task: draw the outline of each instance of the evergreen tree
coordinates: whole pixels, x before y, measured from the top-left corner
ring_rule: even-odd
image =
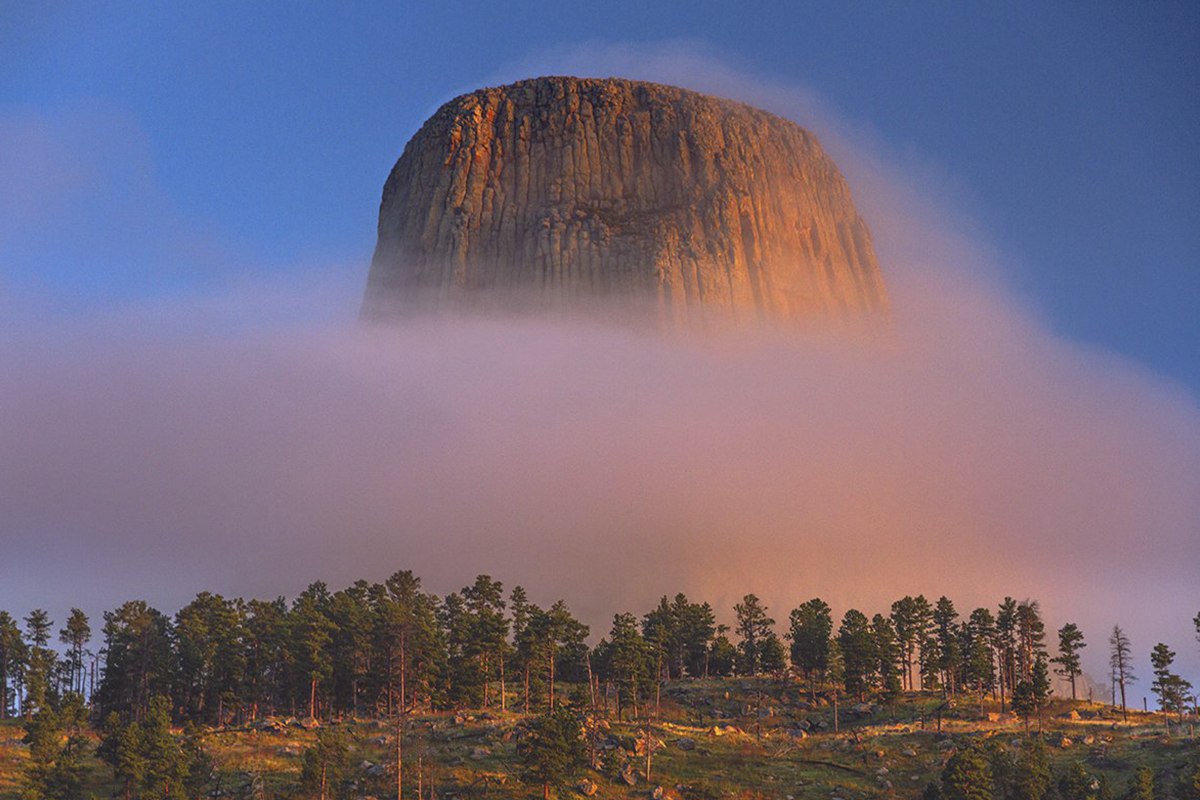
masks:
[[[1071,686],[1071,693],[1072,701],[1076,700],[1076,680],[1082,673],[1079,651],[1086,646],[1082,632],[1074,623],[1067,623],[1058,631],[1060,655],[1051,661],[1059,665],[1055,672],[1068,680]]]
[[[1048,753],[1044,742],[1039,738],[1030,737],[1023,742],[1015,758],[1012,780],[1012,800],[1045,800],[1051,788],[1051,773]]]
[[[1004,709],[1006,692],[1011,694],[1016,684],[1016,659],[1017,641],[1016,637],[1017,619],[1017,602],[1011,597],[1005,597],[999,606],[995,621],[994,645],[998,666],[998,683],[1002,710]]]
[[[101,716],[112,710],[139,720],[144,717],[151,695],[170,693],[174,658],[171,643],[171,626],[168,618],[142,601],[130,601],[115,610],[104,614],[104,667],[97,691],[96,704]]]
[[[350,747],[345,735],[339,731],[329,728],[319,730],[315,742],[304,751],[301,763],[301,785],[306,795],[314,800],[339,800],[350,796],[347,784],[347,780],[350,763]]]
[[[739,657],[737,663],[737,671],[743,675],[755,675],[761,670],[762,649],[766,640],[771,633],[775,621],[766,615],[768,610],[754,594],[748,594],[734,608],[736,619],[735,632],[740,638],[738,645]]]
[[[845,613],[838,632],[838,643],[842,659],[843,681],[847,693],[858,697],[861,701],[871,686],[873,677],[876,673],[877,657],[875,650],[875,642],[867,617],[859,610],[851,609]]]
[[[556,709],[545,712],[530,723],[528,735],[520,742],[518,753],[523,768],[522,779],[529,783],[542,786],[543,799],[549,800],[552,788],[565,790],[587,763],[581,723],[579,714],[565,705],[561,705]]]
[[[1155,781],[1153,770],[1147,766],[1140,766],[1135,773],[1128,796],[1128,800],[1156,800]]]
[[[1121,706],[1124,720],[1128,722],[1128,716],[1126,704],[1126,687],[1136,681],[1131,662],[1131,645],[1128,638],[1119,626],[1114,625],[1110,640],[1110,662],[1115,681],[1120,689]]]
[[[720,677],[726,677],[732,675],[737,661],[738,653],[737,649],[724,633],[728,630],[727,626],[721,625],[717,627],[717,634],[710,645],[708,659],[709,666],[708,670],[709,674]]]
[[[895,631],[901,659],[903,688],[911,691],[913,687],[913,671],[914,657],[923,634],[921,626],[920,609],[917,599],[911,596],[906,596],[892,604],[890,618]]]
[[[819,598],[813,598],[792,611],[790,615],[790,627],[787,635],[791,642],[791,660],[793,665],[803,671],[809,684],[810,696],[814,695],[816,683],[823,678],[828,666],[829,650],[833,627],[830,607]]]
[[[782,642],[776,633],[771,631],[760,645],[760,667],[763,672],[770,674],[778,674],[784,671],[787,665],[787,652]]]
[[[274,713],[290,705],[291,691],[290,667],[292,663],[287,625],[288,611],[286,600],[280,597],[272,601],[252,600],[247,602],[244,636],[245,658],[247,676],[243,686],[244,702],[251,718],[257,718],[262,708]]]
[[[1044,643],[1045,634],[1038,601],[1026,600],[1018,605],[1016,610],[1017,664],[1017,678],[1028,678],[1036,661],[1047,656]]]
[[[707,677],[709,648],[716,631],[716,626],[713,610],[708,603],[694,603],[689,601],[685,595],[677,593],[673,606],[678,631],[679,653],[681,665],[691,677]]]
[[[1150,657],[1155,679],[1152,685],[1152,691],[1158,696],[1160,709],[1166,713],[1179,712],[1181,723],[1192,684],[1170,670],[1176,654],[1164,644],[1159,642],[1153,650]]]
[[[27,654],[24,672],[25,695],[22,710],[27,719],[34,712],[53,704],[54,698],[54,688],[51,683],[56,661],[55,653],[48,647],[53,623],[43,609],[34,609],[26,618],[26,632]]]
[[[504,612],[505,607],[502,584],[486,575],[479,575],[474,584],[462,590],[466,614],[466,625],[470,641],[465,650],[466,657],[478,664],[478,679],[482,689],[482,702],[484,707],[490,705],[490,682],[499,677],[506,649],[509,624]]]
[[[86,674],[86,646],[92,636],[88,617],[79,608],[71,608],[65,627],[59,633],[59,641],[66,646],[65,665],[69,678],[67,689],[81,694],[85,694],[84,678]]]
[[[332,659],[330,650],[334,625],[327,615],[331,599],[324,583],[317,582],[309,586],[294,602],[289,617],[291,640],[290,650],[294,659],[297,695],[307,701],[307,712],[309,717],[315,717],[319,714],[318,703],[319,691],[324,683],[332,674]]]
[[[241,696],[246,667],[246,650],[244,641],[245,607],[241,600],[229,601],[219,595],[202,592],[176,614],[174,625],[175,659],[177,683],[176,698],[188,718],[224,724],[225,709],[237,706]]]
[[[328,614],[333,626],[331,647],[332,669],[331,683],[335,707],[357,716],[359,712],[359,704],[370,661],[372,641],[372,617],[370,585],[361,580],[346,589],[336,592],[332,597]]]
[[[1031,717],[1037,716],[1038,721],[1038,728],[1040,733],[1042,725],[1042,712],[1049,697],[1050,687],[1047,664],[1044,658],[1038,657],[1031,668],[1030,676],[1019,681],[1014,688],[1012,703],[1013,710],[1023,718],[1027,731]]]
[[[876,664],[875,671],[878,677],[878,684],[882,692],[882,700],[886,703],[891,703],[898,699],[902,691],[902,686],[899,667],[901,660],[901,650],[892,621],[879,613],[872,618],[871,629]]]
[[[160,695],[150,700],[142,727],[144,770],[140,798],[151,800],[165,800],[170,797],[186,797],[187,762],[179,744],[171,732],[168,698]]]
[[[131,800],[136,787],[143,783],[146,769],[144,736],[140,724],[134,721],[122,722],[117,712],[110,712],[104,723],[101,733],[101,742],[97,750],[97,756],[112,769],[115,783],[123,787],[125,800]]]
[[[995,620],[988,609],[980,607],[973,611],[964,627],[966,660],[964,674],[967,682],[974,687],[978,695],[981,716],[984,712],[984,699],[987,692],[995,682]]]
[[[617,690],[618,720],[623,719],[626,704],[631,705],[634,717],[638,716],[638,697],[645,698],[652,679],[654,664],[650,648],[638,631],[636,619],[632,614],[618,614],[614,617],[608,640],[598,647],[598,657],[606,678],[615,685]]]
[[[962,665],[963,657],[957,622],[958,615],[952,602],[947,597],[943,596],[938,599],[932,614],[932,618],[935,629],[938,656],[937,663],[940,681],[944,690],[953,695],[957,687],[959,669]]]
[[[11,686],[20,680],[23,673],[27,650],[16,621],[6,612],[0,610],[0,720],[7,719],[15,704],[15,693],[10,693]]]
[[[991,766],[985,753],[979,747],[967,747],[955,753],[947,763],[942,775],[942,797],[946,800],[992,800],[993,790]]]
[[[1060,800],[1097,800],[1097,792],[1100,787],[1099,782],[1085,770],[1082,764],[1076,760],[1064,766],[1062,773],[1058,780],[1058,791]]]

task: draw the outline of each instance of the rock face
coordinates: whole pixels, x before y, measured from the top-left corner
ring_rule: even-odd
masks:
[[[650,306],[664,320],[683,321],[716,313],[738,319],[885,310],[888,302],[867,227],[855,208],[845,181],[813,135],[793,123],[747,105],[668,86],[624,80],[545,77],[465,94],[443,105],[410,140],[385,184],[363,312],[368,317],[386,316],[405,308],[513,297],[540,306],[603,298]]]

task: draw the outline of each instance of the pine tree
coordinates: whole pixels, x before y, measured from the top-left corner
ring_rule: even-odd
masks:
[[[877,655],[869,621],[863,613],[855,609],[850,609],[845,613],[838,632],[838,642],[843,664],[843,680],[847,694],[856,696],[861,700],[865,699],[865,694],[871,687],[873,677],[876,673]]]
[[[149,703],[142,728],[143,738],[143,754],[145,765],[140,797],[152,800],[165,800],[172,797],[185,797],[185,783],[187,775],[187,763],[179,744],[171,732],[171,725],[168,699],[164,696],[155,696]]]
[[[332,659],[330,651],[334,626],[326,614],[331,599],[324,584],[317,582],[309,586],[295,601],[289,615],[291,638],[290,650],[294,658],[297,681],[297,695],[307,701],[309,717],[315,717],[320,713],[317,705],[319,690],[332,673]],[[307,690],[304,694],[301,686]]]
[[[654,664],[650,648],[638,631],[636,619],[632,614],[616,614],[614,618],[607,642],[602,642],[598,650],[598,656],[606,676],[617,688],[618,720],[623,719],[626,704],[631,704],[634,718],[638,717],[638,697],[645,697],[652,679]]]
[[[1147,766],[1141,766],[1136,770],[1128,796],[1128,800],[1156,800],[1155,782],[1153,770]]]
[[[894,628],[900,653],[902,668],[903,687],[909,691],[913,690],[913,669],[914,657],[923,632],[920,626],[921,622],[918,601],[911,596],[906,596],[892,604],[890,618]]]
[[[894,627],[890,619],[877,613],[872,619],[871,632],[876,663],[875,671],[878,677],[877,681],[882,693],[882,701],[890,704],[898,699],[902,691],[902,686],[899,668],[901,660],[901,652]]]
[[[1031,717],[1037,716],[1038,721],[1038,731],[1042,729],[1042,713],[1049,696],[1050,685],[1047,664],[1044,658],[1038,656],[1031,669],[1029,677],[1020,680],[1014,688],[1012,703],[1013,710],[1023,718],[1027,731]]]
[[[1023,742],[1014,760],[1011,784],[1012,789],[1011,800],[1045,800],[1051,787],[1051,773],[1047,749],[1042,739],[1030,737]]]
[[[782,642],[776,633],[772,631],[767,636],[760,644],[760,668],[765,673],[775,675],[785,671],[787,663],[787,652]]]
[[[748,594],[734,608],[736,618],[735,633],[741,638],[738,645],[739,657],[736,670],[743,675],[754,675],[760,671],[763,645],[770,634],[775,621],[766,615],[768,610],[754,594]]]
[[[1131,662],[1131,645],[1128,638],[1119,626],[1114,625],[1110,640],[1110,662],[1116,682],[1120,689],[1121,707],[1124,720],[1128,722],[1128,716],[1126,704],[1126,687],[1136,681]]]
[[[1097,800],[1096,792],[1099,788],[1099,782],[1086,771],[1080,762],[1076,761],[1065,765],[1058,781],[1058,791],[1060,800]]]
[[[1046,657],[1044,624],[1041,617],[1039,602],[1032,600],[1026,600],[1018,605],[1016,611],[1017,663],[1017,678],[1028,678],[1036,661],[1040,658]]]
[[[130,601],[113,611],[104,613],[104,666],[96,696],[96,705],[101,716],[112,710],[139,720],[144,717],[152,695],[169,693],[173,679],[172,666],[174,657],[171,645],[171,624],[168,618],[142,601]]]
[[[318,800],[338,800],[348,796],[346,785],[347,774],[350,763],[350,747],[344,734],[330,727],[319,730],[314,744],[307,748],[302,756],[300,782],[308,797]]]
[[[88,618],[84,612],[77,608],[71,608],[65,627],[59,633],[59,641],[67,647],[65,664],[69,677],[68,690],[82,694],[86,691],[84,685],[86,646],[91,637],[91,630]]]
[[[18,679],[22,673],[26,659],[26,647],[16,621],[6,612],[0,610],[0,720],[7,719],[15,703],[14,695],[10,695],[10,683]]]
[[[998,680],[1002,712],[1005,707],[1006,690],[1010,695],[1016,683],[1016,627],[1017,603],[1012,597],[1006,597],[999,606],[995,621],[994,645],[998,663]]]
[[[995,683],[995,621],[989,609],[980,607],[972,612],[964,628],[966,647],[965,676],[970,684],[974,686],[978,695],[981,717],[984,712],[984,700],[987,692]]]
[[[1082,674],[1079,652],[1086,644],[1082,633],[1074,623],[1067,623],[1058,631],[1060,655],[1051,660],[1060,666],[1055,672],[1070,681],[1072,701],[1076,700],[1076,680]]]
[[[1191,684],[1175,673],[1171,669],[1176,654],[1163,643],[1157,643],[1150,656],[1155,678],[1151,690],[1158,696],[1160,708],[1164,713],[1179,712],[1181,724],[1183,715],[1186,708]]]
[[[49,648],[49,644],[53,623],[43,609],[34,609],[26,618],[26,632],[27,654],[24,673],[25,695],[22,711],[27,718],[37,711],[52,704],[55,697],[51,680],[54,673],[56,658],[55,653]]]
[[[933,610],[932,619],[935,627],[938,653],[939,658],[937,664],[944,692],[955,693],[959,670],[962,664],[963,657],[957,622],[958,615],[952,602],[947,597],[943,596],[938,599]]]
[[[803,671],[809,684],[810,697],[815,694],[816,683],[823,678],[828,666],[829,650],[833,627],[830,607],[819,598],[813,598],[792,611],[790,615],[790,627],[787,635],[791,642],[791,661],[794,666]]]
[[[134,721],[123,723],[116,712],[110,712],[104,723],[101,733],[101,742],[97,750],[97,756],[112,769],[115,782],[124,788],[124,797],[128,800],[132,798],[135,788],[142,784],[146,770],[144,737],[140,724]]]
[[[942,775],[942,797],[946,800],[990,800],[993,796],[993,789],[991,765],[985,753],[979,747],[967,747],[957,752],[947,763]]]
[[[518,753],[523,769],[522,780],[542,787],[543,798],[548,799],[553,788],[565,790],[573,779],[581,772],[587,762],[579,713],[561,704],[557,709],[545,712],[530,723],[528,735],[520,742]]]

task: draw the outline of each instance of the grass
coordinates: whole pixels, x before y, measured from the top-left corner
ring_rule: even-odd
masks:
[[[891,706],[841,704],[839,733],[834,735],[831,706],[812,702],[799,685],[766,679],[688,681],[666,685],[653,735],[664,745],[652,754],[650,784],[643,782],[644,758],[633,752],[640,725],[610,720],[600,734],[607,746],[609,769],[588,770],[584,776],[597,783],[599,800],[647,796],[652,786],[663,786],[668,798],[707,800],[908,798],[918,796],[958,747],[986,738],[1010,745],[1026,735],[1023,724],[989,700],[981,717],[977,699],[963,698],[949,702],[931,695],[908,694]],[[438,798],[498,798],[540,796],[540,790],[520,783],[516,755],[519,714],[491,712],[492,719],[455,720],[452,714],[413,715],[407,724],[405,744],[406,797],[415,797],[419,762],[421,786],[436,785]],[[1106,774],[1117,796],[1122,796],[1137,767],[1148,766],[1171,781],[1198,755],[1195,741],[1176,735],[1166,739],[1159,716],[1133,711],[1127,724],[1102,704],[1054,700],[1043,717],[1042,732],[1056,766],[1080,760],[1093,775]],[[278,732],[246,729],[209,732],[205,742],[218,771],[213,789],[238,798],[255,774],[262,776],[267,798],[295,796],[302,754],[316,733],[291,727]],[[394,797],[394,774],[368,776],[360,762],[387,765],[394,759],[389,726],[373,721],[340,723],[354,743],[355,797]],[[0,798],[16,797],[25,753],[19,722],[0,723]],[[108,798],[113,789],[108,768],[91,758],[90,795]],[[616,769],[625,764],[639,776],[633,788],[618,780]]]

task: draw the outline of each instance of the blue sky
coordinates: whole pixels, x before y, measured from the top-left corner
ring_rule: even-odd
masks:
[[[371,250],[380,187],[408,136],[438,103],[546,50],[581,43],[646,45],[687,39],[746,74],[812,90],[842,117],[873,132],[881,141],[942,173],[1008,265],[1010,288],[1039,308],[1059,333],[1124,354],[1200,393],[1200,6],[1194,3],[856,4],[688,3],[266,3],[138,4],[6,3],[0,21],[0,130],[10,139],[0,169],[19,174],[0,203],[0,285],[74,307],[112,299],[175,292],[248,273],[344,268],[348,294],[358,291]]]

